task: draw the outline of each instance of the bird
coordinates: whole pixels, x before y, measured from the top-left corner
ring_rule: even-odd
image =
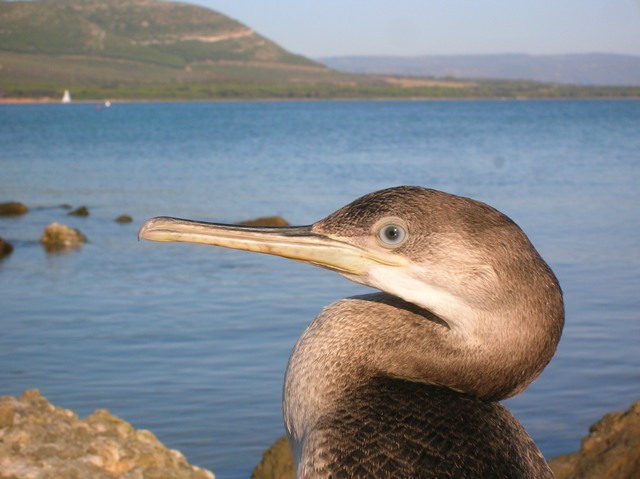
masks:
[[[324,308],[305,330],[292,350],[285,374],[283,390],[283,414],[298,479],[351,478],[554,478],[543,455],[525,429],[500,401],[520,393],[541,373],[556,352],[564,324],[563,294],[557,278],[524,233],[509,217],[481,201],[419,186],[395,186],[364,195],[312,225],[296,227],[255,227],[203,222],[160,216],[144,222],[138,238],[155,241],[191,242],[276,255],[332,270],[351,280],[380,291],[342,299]]]

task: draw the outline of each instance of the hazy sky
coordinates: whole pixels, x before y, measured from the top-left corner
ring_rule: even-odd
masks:
[[[182,0],[211,8],[246,24],[290,51],[311,57],[356,54],[383,54],[406,55],[437,54],[521,53],[542,54],[598,52],[640,54],[640,0],[345,0],[317,0],[312,2],[297,0]]]

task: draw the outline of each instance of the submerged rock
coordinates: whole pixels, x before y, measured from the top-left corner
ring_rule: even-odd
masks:
[[[0,204],[0,216],[13,216],[22,215],[28,212],[28,208],[23,204],[19,202],[4,202]]]
[[[81,206],[73,210],[67,214],[73,216],[77,216],[86,217],[90,215],[88,208],[85,206]]]
[[[7,256],[13,252],[13,245],[4,240],[4,239],[0,238],[0,260],[6,256]]]
[[[636,401],[625,413],[617,412],[609,413],[590,427],[588,435],[583,438],[580,450],[570,454],[560,456],[548,462],[555,475],[556,479],[637,479],[640,475],[640,401]]]
[[[280,216],[269,216],[267,217],[260,217],[252,220],[248,220],[237,223],[241,225],[252,226],[288,226],[291,224],[282,217]]]
[[[40,241],[48,251],[54,251],[78,247],[87,242],[87,237],[77,229],[64,225],[56,223],[52,223],[46,227]]]
[[[107,410],[99,410],[85,419],[79,419],[73,411],[53,406],[36,390],[28,390],[20,398],[0,397],[0,478],[55,479],[59,478],[126,479],[167,478],[182,479],[213,479],[214,475],[209,471],[190,465],[180,452],[168,449],[149,431],[135,429],[128,423],[112,415]]]
[[[126,223],[131,223],[133,220],[131,216],[124,214],[119,216],[113,221],[123,224]]]
[[[295,471],[293,458],[287,437],[281,437],[264,453],[261,461],[252,472],[251,479],[294,479],[295,475]]]

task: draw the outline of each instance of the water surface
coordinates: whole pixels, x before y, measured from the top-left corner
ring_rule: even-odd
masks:
[[[16,395],[36,386],[55,404],[76,410],[83,416],[104,407],[140,428],[150,428],[167,446],[181,450],[192,463],[211,469],[220,478],[247,478],[266,447],[283,433],[280,404],[283,375],[290,350],[307,324],[323,306],[339,298],[368,291],[329,272],[277,258],[196,245],[139,243],[135,235],[144,218],[165,215],[229,222],[278,213],[294,224],[309,224],[366,192],[403,183],[422,185],[480,199],[505,212],[524,229],[559,278],[565,293],[567,325],[556,357],[534,385],[506,404],[523,423],[548,457],[575,450],[589,425],[609,410],[621,410],[640,397],[640,192],[640,101],[452,101],[448,102],[316,102],[117,104],[108,109],[88,104],[56,105],[0,105],[0,201],[20,200],[32,209],[22,218],[0,218],[0,236],[15,244],[15,252],[0,264],[0,395]],[[47,255],[37,241],[46,225],[55,220],[81,229],[91,241],[79,251]],[[89,206],[90,218],[69,217],[62,204]],[[112,220],[123,212],[134,216],[134,223],[122,226]]]

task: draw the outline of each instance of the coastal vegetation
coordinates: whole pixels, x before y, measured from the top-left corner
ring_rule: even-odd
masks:
[[[407,77],[342,73],[299,55],[287,51],[245,25],[212,10],[188,4],[143,0],[35,0],[11,2],[0,1],[0,98],[61,98],[64,90],[69,89],[75,100],[119,99],[136,100],[292,99],[443,98],[620,98],[640,97],[640,87],[592,87],[542,83],[529,81]]]

